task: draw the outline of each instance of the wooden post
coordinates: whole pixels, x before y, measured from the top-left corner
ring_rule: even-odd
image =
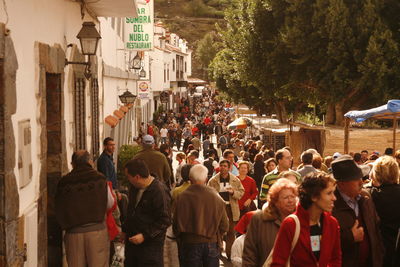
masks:
[[[396,137],[397,123],[397,119],[396,115],[394,115],[393,122],[393,154],[395,153],[396,149]]]
[[[349,152],[349,130],[350,122],[350,118],[345,117],[347,118],[345,118],[344,135],[344,154],[348,154]]]

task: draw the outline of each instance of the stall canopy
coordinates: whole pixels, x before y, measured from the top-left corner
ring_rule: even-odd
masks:
[[[347,112],[344,116],[353,120],[358,123],[366,120],[370,118],[377,119],[381,119],[392,120],[395,118],[400,118],[400,100],[389,100],[388,103],[379,107],[361,111],[351,111]]]
[[[349,152],[349,132],[350,120],[353,120],[358,123],[364,121],[368,119],[387,120],[393,120],[393,150],[397,149],[396,148],[396,137],[397,121],[400,117],[400,100],[388,100],[387,104],[374,108],[366,110],[360,111],[356,111],[358,110],[348,112],[344,115],[346,119],[345,124],[345,129],[344,152],[347,153]]]
[[[249,126],[253,124],[252,123],[251,119],[246,118],[242,117],[235,119],[233,122],[228,125],[228,128],[232,130],[241,129],[245,129]]]

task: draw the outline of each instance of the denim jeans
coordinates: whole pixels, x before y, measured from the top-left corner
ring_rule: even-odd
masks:
[[[179,246],[179,256],[181,267],[219,267],[219,252],[217,243],[203,243],[195,244],[181,243]]]

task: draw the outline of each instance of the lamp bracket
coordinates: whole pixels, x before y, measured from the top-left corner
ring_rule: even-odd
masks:
[[[90,65],[90,62],[83,62],[69,61],[66,59],[65,60],[65,66],[70,65],[68,64],[73,64],[86,65]]]

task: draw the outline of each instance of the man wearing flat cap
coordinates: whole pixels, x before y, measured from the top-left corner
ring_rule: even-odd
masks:
[[[381,267],[383,263],[383,245],[380,233],[378,227],[378,217],[370,194],[362,188],[363,182],[362,178],[363,176],[362,170],[356,164],[351,156],[347,155],[341,155],[331,163],[333,174],[337,182],[337,188],[335,192],[336,199],[334,208],[332,214],[338,221],[340,225],[341,236],[342,264],[343,267]]]
[[[142,139],[142,150],[132,158],[135,159],[140,159],[144,160],[148,167],[151,175],[152,175],[164,182],[170,189],[173,183],[174,183],[172,174],[167,159],[164,154],[154,149],[155,143],[153,136],[149,135],[145,135]]]

